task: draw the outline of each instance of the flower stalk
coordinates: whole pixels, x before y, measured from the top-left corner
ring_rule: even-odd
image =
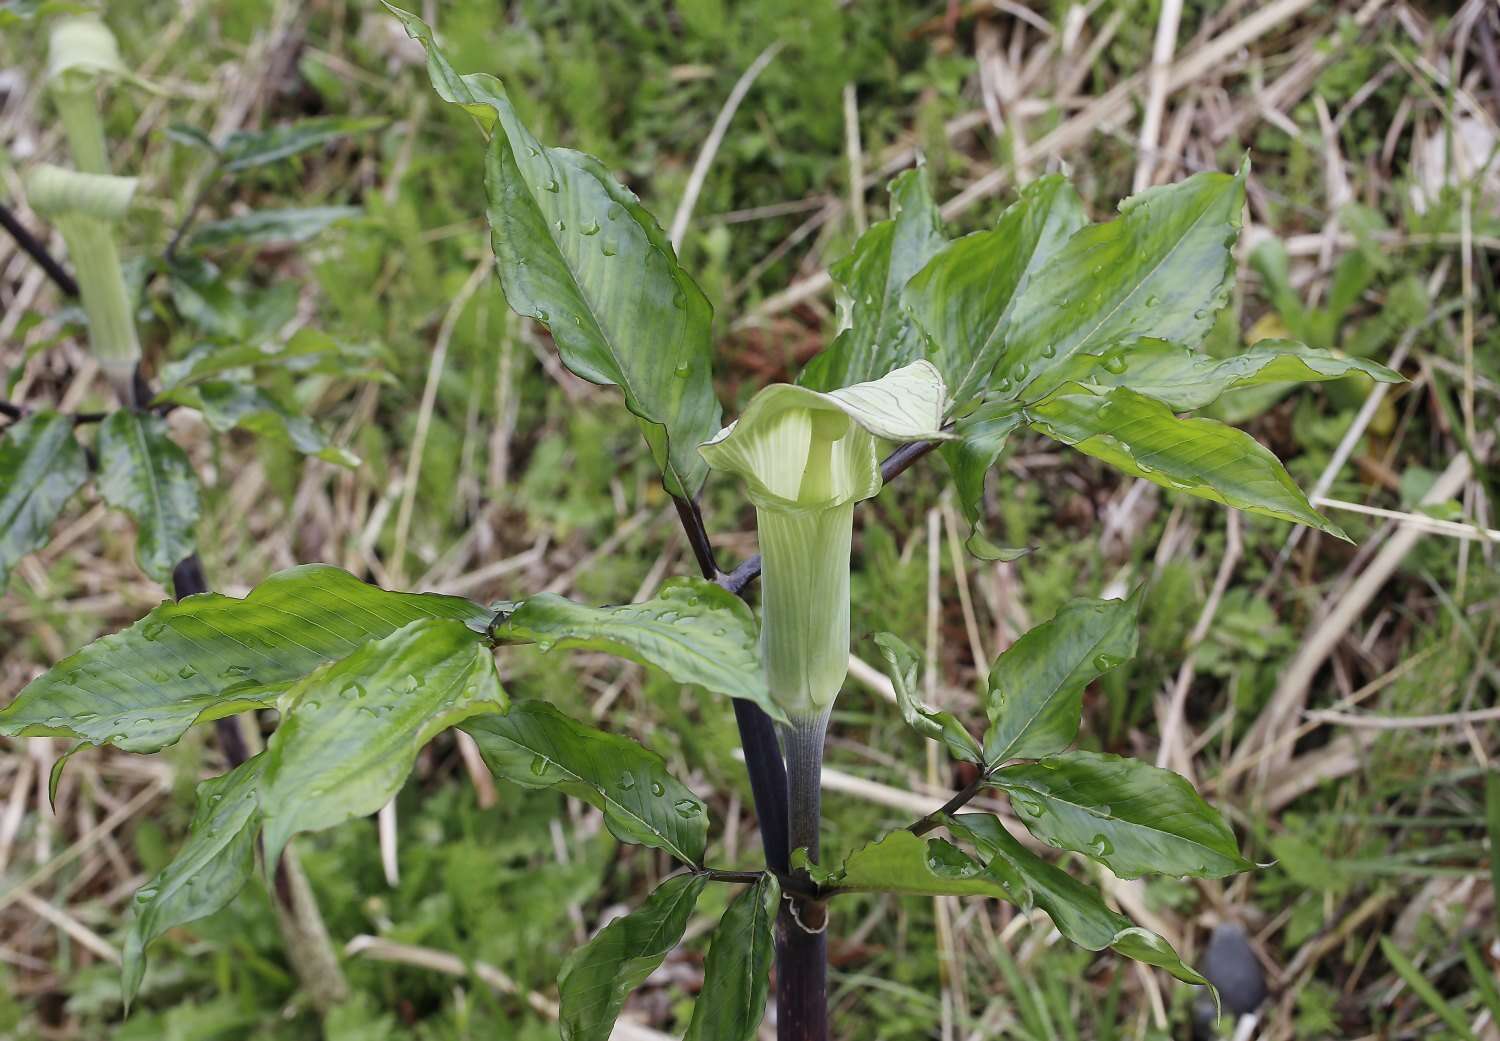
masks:
[[[761,554],[761,644],[768,689],[786,717],[780,733],[788,780],[787,845],[816,863],[820,850],[821,775],[824,740],[833,705],[847,675],[850,643],[850,563],[854,504],[878,493],[883,483],[879,457],[882,441],[909,442],[939,440],[947,400],[942,380],[934,366],[920,360],[874,381],[823,394],[792,385],[775,385],[760,391],[741,417],[700,449],[711,467],[739,475],[756,510]],[[777,927],[778,1033],[781,1041],[827,1041],[825,904],[804,895],[785,896]]]

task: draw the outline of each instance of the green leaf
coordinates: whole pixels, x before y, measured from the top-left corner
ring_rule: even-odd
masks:
[[[258,131],[236,131],[228,136],[219,149],[223,171],[237,172],[290,158],[350,135],[366,132],[385,126],[387,120],[377,117],[329,116],[311,118]]]
[[[1357,373],[1388,383],[1404,382],[1404,377],[1383,365],[1284,340],[1263,340],[1242,353],[1220,359],[1167,341],[1147,339],[1100,354],[1077,354],[1049,375],[1057,385],[1070,379],[1102,386],[1123,386],[1168,405],[1173,411],[1190,411],[1205,407],[1227,391],[1274,383],[1332,381]]]
[[[1010,391],[1009,384],[994,384],[997,363],[1015,354],[1014,315],[1038,271],[1087,223],[1082,204],[1068,180],[1053,174],[1023,187],[1018,200],[1004,211],[995,227],[953,241],[909,282],[903,301],[929,340],[930,355],[947,382],[953,402],[960,411],[985,390]]]
[[[875,379],[922,356],[918,332],[899,302],[903,287],[945,243],[940,213],[933,198],[925,165],[903,173],[890,183],[893,218],[873,225],[861,236],[850,253],[831,267],[830,274],[845,290],[843,332],[805,367],[797,382],[816,390],[826,391]]]
[[[11,736],[61,736],[145,754],[175,742],[189,726],[267,704],[290,685],[324,663],[344,658],[371,640],[383,638],[416,618],[454,618],[483,634],[492,614],[486,608],[457,597],[389,592],[367,584],[344,571],[325,565],[305,565],[274,574],[241,600],[210,593],[163,604],[128,629],[93,642],[33,681],[0,714],[0,734]]]
[[[47,545],[51,527],[67,503],[88,478],[88,467],[84,452],[74,436],[72,419],[53,412],[39,412],[9,426],[0,438],[0,592],[5,588],[11,568],[24,556]]]
[[[260,793],[267,864],[274,865],[287,841],[298,832],[323,829],[377,811],[399,791],[420,749],[442,730],[478,715],[505,711],[509,704],[484,637],[457,619],[420,619],[362,647],[340,661],[320,667],[290,687],[277,703],[282,720],[268,743]]]
[[[164,390],[153,403],[174,399],[172,392],[177,388],[243,369],[279,369],[298,375],[318,374],[394,382],[394,378],[377,366],[389,362],[373,350],[336,341],[324,333],[307,327],[297,331],[284,346],[238,343],[226,346],[204,345],[194,349],[185,357],[169,363],[162,368],[161,381]]]
[[[489,768],[496,776],[530,788],[555,787],[601,810],[611,833],[621,841],[663,849],[687,864],[700,865],[706,845],[708,821],[705,803],[669,773],[662,758],[627,737],[611,734],[575,721],[543,701],[521,701],[504,716],[490,716],[467,723],[463,728],[473,736]]]
[[[171,929],[208,916],[228,905],[252,875],[259,814],[256,789],[265,757],[259,754],[228,773],[197,785],[196,805],[187,840],[168,866],[137,892],[133,902],[134,913],[123,949],[122,990],[127,1011],[137,992],[144,973],[146,948]]]
[[[638,604],[593,608],[547,593],[528,598],[493,631],[498,640],[536,643],[543,650],[580,649],[601,651],[659,668],[677,682],[700,685],[710,691],[754,701],[777,719],[786,718],[770,697],[762,668],[758,628],[752,611],[741,599],[716,584],[696,578],[676,578],[663,584],[656,597]]]
[[[487,210],[498,271],[508,303],[518,313],[548,325],[565,366],[586,381],[620,387],[629,410],[639,417],[670,494],[690,498],[700,489],[707,469],[696,448],[718,430],[721,412],[711,381],[711,308],[700,288],[680,266],[657,222],[596,158],[572,150],[543,147],[520,122],[499,80],[489,76],[457,76],[439,51],[425,22],[386,4],[428,51],[428,73],[439,96],[464,107],[492,131],[486,164]]]
[[[330,444],[325,435],[306,417],[285,406],[267,392],[250,384],[228,380],[206,380],[193,386],[181,387],[158,395],[158,399],[188,406],[200,410],[210,427],[222,433],[238,428],[290,446],[298,452],[349,468],[356,468],[361,460],[351,452]]]
[[[684,1041],[753,1041],[764,1016],[774,944],[774,929],[781,893],[775,876],[767,872],[735,898],[724,913],[708,949],[703,969],[703,986],[695,1002]]]
[[[1178,419],[1168,406],[1126,387],[1094,388],[1070,382],[1026,409],[1027,421],[1034,429],[1124,471],[1162,486],[1258,514],[1308,525],[1347,540],[1340,528],[1313,509],[1276,457],[1245,432],[1205,418]]]
[[[97,445],[99,464],[97,486],[106,503],[131,515],[137,526],[137,559],[143,571],[162,585],[169,584],[174,567],[195,550],[194,530],[200,511],[198,478],[184,451],[170,438],[166,423],[159,415],[122,409],[111,414],[100,426]]]
[[[1234,265],[1232,250],[1241,222],[1247,165],[1236,176],[1203,172],[1177,184],[1151,188],[1121,202],[1119,219],[1080,230],[1032,274],[1008,317],[1004,349],[994,373],[1018,393],[1037,376],[1078,352],[1096,352],[1147,336],[1195,346],[1206,336],[1232,290]]]
[[[887,665],[886,670],[892,681],[901,713],[907,724],[926,738],[943,743],[953,757],[983,766],[984,755],[978,743],[960,721],[950,713],[933,709],[923,703],[917,689],[920,661],[915,651],[893,634],[882,632],[873,636]]]
[[[904,895],[937,895],[993,897],[1025,905],[1025,888],[1020,878],[1002,862],[985,866],[947,840],[922,838],[902,828],[851,852],[838,872],[812,872],[818,884],[839,892],[886,892]],[[793,867],[808,867],[804,854],[800,851],[794,857]]]
[[[364,212],[361,208],[348,206],[326,206],[322,207],[259,210],[244,215],[206,223],[198,227],[190,239],[194,248],[218,248],[237,245],[296,244],[310,240],[337,222],[359,216]]]
[[[985,738],[984,760],[992,767],[1012,758],[1041,758],[1062,751],[1075,739],[1080,722],[1082,693],[1089,683],[1136,654],[1140,590],[1127,600],[1074,599],[1062,607],[1052,619],[1031,629],[998,657],[991,668],[986,708],[991,724]]]
[[[1011,432],[1021,423],[1023,416],[1017,402],[1005,400],[985,401],[972,412],[957,421],[954,432],[956,439],[942,444],[940,451],[952,474],[962,510],[971,527],[965,546],[970,553],[983,560],[1014,560],[1028,552],[999,546],[989,538],[984,517],[985,478],[1000,457]]]
[[[976,846],[983,856],[1002,860],[1016,873],[1029,897],[1023,907],[1037,906],[1047,913],[1060,933],[1070,941],[1090,951],[1111,948],[1127,957],[1166,969],[1175,977],[1190,984],[1206,985],[1208,981],[1185,964],[1167,942],[1152,931],[1132,925],[1125,917],[1109,909],[1098,892],[1036,855],[1014,838],[997,818],[984,814],[960,814],[947,823],[953,833]]]
[[[663,881],[640,908],[611,922],[586,945],[576,950],[566,961],[559,976],[560,1025],[562,1041],[607,1041],[627,996],[651,974],[680,940],[707,880],[705,875],[681,874]]]
[[[1135,878],[1148,873],[1217,878],[1254,867],[1239,854],[1235,836],[1220,814],[1204,802],[1188,781],[1174,773],[1132,759],[1075,750],[1034,763],[1016,764],[995,772],[991,783],[1009,794],[1021,820],[1035,837],[1054,846],[1079,852],[1105,864],[1120,878]]]

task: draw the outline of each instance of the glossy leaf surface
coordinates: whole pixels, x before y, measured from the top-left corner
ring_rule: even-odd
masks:
[[[536,643],[542,650],[581,649],[602,651],[658,668],[678,682],[699,685],[710,691],[755,701],[775,717],[782,714],[769,697],[761,661],[758,626],[750,608],[738,597],[714,583],[694,578],[677,578],[664,583],[656,596],[642,603],[596,608],[578,604],[551,593],[529,597],[494,630],[497,640]]]
[[[202,782],[197,787],[196,804],[187,839],[168,866],[135,893],[132,918],[123,951],[122,988],[127,1009],[138,990],[145,969],[145,949],[168,930],[205,917],[228,905],[252,876],[259,815],[256,787],[265,757],[259,754],[225,775]]]
[[[735,897],[723,915],[708,949],[703,971],[703,985],[697,997],[684,1041],[753,1041],[764,1018],[774,946],[774,929],[781,891],[774,875],[767,873]]]
[[[962,511],[971,529],[964,546],[972,555],[985,560],[1014,560],[1026,554],[1026,550],[1001,546],[990,538],[985,519],[984,500],[987,475],[997,462],[1011,434],[1022,422],[1023,416],[1017,403],[1008,399],[983,402],[972,412],[956,421],[955,439],[942,445],[940,450],[952,476]]]
[[[486,763],[496,776],[530,788],[557,788],[600,809],[612,834],[619,840],[663,849],[687,864],[700,865],[706,844],[708,817],[705,803],[669,773],[662,758],[629,738],[605,732],[572,719],[545,702],[532,700],[517,702],[506,715],[475,719],[462,727],[475,738]]]
[[[544,147],[520,121],[501,82],[492,76],[458,76],[438,49],[427,26],[415,16],[386,5],[427,49],[429,76],[440,97],[464,107],[492,132],[486,160],[487,211],[498,272],[511,308],[548,326],[565,365],[583,380],[621,388],[628,408],[640,419],[670,493],[691,498],[702,484],[707,469],[696,448],[719,428],[720,408],[711,380],[711,307],[699,287],[678,264],[673,250],[655,220],[596,158],[567,149]]]
[[[874,638],[886,663],[886,670],[892,681],[900,711],[907,724],[928,739],[941,742],[954,757],[979,765],[983,764],[984,756],[979,744],[958,719],[949,712],[937,710],[923,703],[917,687],[920,661],[915,651],[892,633],[877,633]]]
[[[94,641],[33,681],[0,714],[0,734],[11,736],[59,736],[146,753],[175,742],[190,725],[269,704],[278,694],[322,664],[339,659],[419,618],[454,618],[481,634],[490,620],[489,610],[459,597],[388,592],[362,582],[345,571],[325,565],[304,565],[270,576],[242,600],[210,593],[163,604],[126,630]]]
[[[990,672],[986,710],[992,723],[985,737],[984,759],[993,766],[1014,758],[1038,759],[1062,751],[1075,739],[1080,722],[1082,693],[1089,683],[1136,654],[1140,592],[1126,600],[1075,599],[1062,607],[1052,619],[1035,627],[1015,641],[995,661]]]
[[[1262,515],[1307,525],[1346,539],[1340,528],[1315,511],[1275,456],[1247,433],[1212,420],[1176,417],[1168,406],[1125,387],[1093,388],[1070,382],[1026,410],[1029,425],[1052,438],[1102,460],[1128,474],[1143,477],[1158,485]]]
[[[900,175],[890,183],[893,218],[873,225],[859,239],[849,254],[830,268],[830,274],[844,289],[845,326],[833,343],[809,362],[797,382],[821,392],[875,379],[922,356],[920,336],[900,302],[903,287],[945,243],[941,218],[932,195],[926,167],[920,166]]]
[[[1235,176],[1203,172],[1176,184],[1150,188],[1122,202],[1118,219],[1082,228],[1035,270],[1008,317],[1005,347],[993,375],[992,386],[1020,391],[1039,375],[1077,352],[1096,352],[1147,336],[1195,346],[1207,335],[1233,286],[1232,248],[1239,232],[1247,168]]]
[[[982,864],[947,840],[921,837],[906,830],[896,830],[852,852],[837,872],[813,872],[819,884],[841,891],[887,892],[905,895],[938,895],[995,897],[1018,903],[1025,901],[1025,890],[1018,876],[1003,863]]]
[[[1254,867],[1240,855],[1234,835],[1217,810],[1209,807],[1182,776],[1130,758],[1075,750],[1035,763],[1014,764],[995,772],[991,783],[1009,794],[1021,820],[1035,837],[1052,845],[1082,853],[1108,866],[1117,876],[1129,879],[1151,874],[1218,878]]]
[[[640,908],[612,922],[566,960],[559,978],[560,1022],[562,1041],[607,1041],[627,996],[653,972],[681,939],[707,879],[703,875],[681,874],[663,881]]]
[[[1152,931],[1133,925],[1127,918],[1109,909],[1098,891],[1077,880],[1058,867],[1037,856],[1009,834],[998,818],[983,814],[959,814],[950,824],[950,829],[967,841],[973,842],[984,856],[1001,859],[1020,877],[1029,896],[1024,907],[1038,906],[1049,916],[1060,933],[1070,941],[1091,951],[1111,948],[1127,957],[1166,969],[1173,976],[1188,983],[1202,985],[1208,981],[1184,963],[1168,943]]]
[[[1059,176],[1048,176],[1028,184],[991,230],[973,233],[951,243],[911,280],[904,293],[905,305],[930,341],[930,357],[943,374],[955,405],[961,410],[974,398],[993,387],[996,365],[1013,352],[1012,315],[1034,274],[1087,222],[1082,204],[1070,183]],[[995,386],[1001,393],[1012,389],[1008,386]]]
[[[1222,359],[1161,340],[1144,340],[1100,354],[1078,354],[1054,372],[1082,382],[1103,386],[1125,386],[1138,393],[1162,402],[1175,411],[1192,411],[1210,404],[1226,391],[1275,383],[1328,381],[1359,373],[1383,383],[1403,382],[1403,377],[1386,366],[1285,340],[1263,340],[1247,350]]]
[[[88,467],[84,452],[74,435],[72,419],[50,411],[33,414],[6,428],[0,436],[0,593],[8,580],[10,569],[24,556],[47,545],[51,528],[61,511],[88,478]]]
[[[194,530],[200,513],[198,477],[184,451],[170,438],[165,421],[160,416],[123,409],[112,413],[100,426],[97,447],[99,466],[97,483],[101,496],[111,506],[127,513],[135,520],[137,532],[136,557],[143,571],[163,586],[169,583],[174,567],[195,550]]]
[[[504,711],[508,706],[486,639],[457,619],[421,619],[361,647],[342,660],[318,668],[293,685],[278,701],[281,722],[267,744],[260,796],[267,863],[274,865],[289,838],[300,832],[328,828],[351,818],[376,812],[398,792],[422,747],[442,730],[475,716]]]

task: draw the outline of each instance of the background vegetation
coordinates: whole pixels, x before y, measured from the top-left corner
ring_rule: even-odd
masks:
[[[875,660],[870,631],[893,629],[941,665],[943,706],[974,717],[986,661],[1073,594],[1110,595],[1149,579],[1141,657],[1090,690],[1083,741],[1187,771],[1234,820],[1251,858],[1272,866],[1225,882],[1106,883],[1119,906],[1197,959],[1217,923],[1243,924],[1273,986],[1259,1037],[1497,1037],[1496,938],[1484,780],[1494,753],[1500,584],[1492,543],[1465,526],[1495,527],[1490,451],[1500,393],[1494,252],[1500,245],[1500,14],[1493,5],[1371,1],[916,3],[892,0],[442,1],[425,5],[460,70],[502,74],[538,136],[599,154],[669,224],[710,127],[740,74],[775,44],[712,160],[681,251],[717,308],[720,394],[731,407],[765,382],[790,378],[836,328],[824,270],[886,206],[885,179],[924,154],[953,231],[985,228],[1025,178],[1065,166],[1098,216],[1133,187],[1254,160],[1239,291],[1210,347],[1222,354],[1284,334],[1400,367],[1412,383],[1388,390],[1346,380],[1221,404],[1223,419],[1270,409],[1250,426],[1317,495],[1402,517],[1331,507],[1356,547],[1174,495],[1022,439],[992,486],[992,534],[1037,552],[1008,565],[966,559],[957,509],[919,469],[860,511],[855,550],[855,655]],[[281,375],[282,389],[365,462],[352,472],[240,434],[223,450],[180,412],[173,425],[210,484],[199,541],[214,588],[238,595],[274,569],[326,560],[383,583],[503,600],[545,588],[598,602],[643,598],[693,562],[617,399],[564,373],[541,332],[511,316],[490,273],[480,163],[470,127],[431,97],[417,47],[375,6],[338,0],[117,0],[106,12],[129,64],[157,90],[115,89],[108,114],[115,168],[145,178],[129,232],[141,265],[148,358],[158,371],[208,337],[259,342],[317,328],[389,378]],[[117,963],[129,896],[181,840],[196,780],[221,770],[200,730],[159,759],[89,749],[75,757],[49,809],[45,782],[61,742],[0,743],[0,1038],[549,1038],[559,960],[617,906],[635,902],[667,864],[646,851],[622,854],[593,811],[574,804],[556,826],[551,794],[494,789],[448,735],[428,748],[399,802],[399,881],[387,881],[372,820],[308,838],[299,846],[358,996],[322,1026],[295,993],[263,891],[162,941],[131,1019],[121,1019]],[[837,1037],[1062,1040],[1186,1036],[1192,990],[1132,965],[1060,944],[1049,924],[992,904],[874,898],[846,903],[832,954]],[[730,709],[626,663],[513,649],[500,659],[508,688],[643,737],[727,822],[714,863],[750,863],[758,847]],[[0,599],[0,701],[67,651],[141,616],[164,592],[137,572],[127,523],[82,497]],[[857,668],[833,722],[825,852],[926,811],[961,782],[902,723],[881,679]],[[0,355],[11,400],[102,408],[110,392],[80,346],[80,318],[9,239],[0,240]],[[42,32],[23,23],[0,28],[0,192],[31,228],[43,227],[19,202],[19,166],[58,154],[61,142],[41,81]],[[183,128],[224,136],[315,116],[370,117],[369,127],[284,163],[216,182]],[[687,943],[629,1006],[637,1021],[670,1034],[701,977],[702,944]],[[751,516],[728,481],[711,481],[703,506],[729,560],[752,551]],[[191,212],[183,253],[206,274],[199,293],[144,275]],[[352,209],[246,238],[221,223],[284,207]],[[1159,20],[1181,14],[1174,45],[1152,57]],[[1141,131],[1155,96],[1163,113],[1154,134]]]

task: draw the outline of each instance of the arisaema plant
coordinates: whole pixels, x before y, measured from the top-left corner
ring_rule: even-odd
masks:
[[[1198,350],[1231,293],[1247,171],[1200,174],[1126,199],[1112,219],[1092,223],[1069,181],[1053,175],[1027,185],[991,228],[950,240],[919,166],[892,183],[892,218],[869,229],[833,271],[844,295],[843,330],[795,383],[765,387],[725,426],[714,385],[712,309],[654,219],[596,158],[542,143],[526,128],[500,79],[456,73],[421,18],[389,8],[424,49],[436,94],[471,116],[485,157],[485,186],[496,267],[509,306],[546,328],[568,370],[621,392],[676,503],[702,574],[671,579],[646,603],[596,607],[545,593],[502,605],[378,588],[333,567],[312,564],[272,575],[242,599],[205,593],[168,604],[59,662],[0,713],[0,734],[56,736],[148,754],[176,742],[191,726],[269,708],[279,720],[263,752],[201,787],[191,836],[174,861],[137,894],[124,975],[127,995],[140,983],[147,947],[167,929],[222,908],[258,870],[272,871],[291,837],[376,811],[398,792],[423,744],[449,726],[468,731],[495,776],[526,788],[556,788],[595,807],[617,840],[659,849],[679,865],[638,908],[610,923],[568,959],[557,982],[564,1039],[605,1041],[629,995],[679,942],[706,886],[738,886],[709,944],[702,988],[684,1029],[691,1041],[749,1041],[761,1026],[774,967],[777,1029],[784,1041],[827,1039],[826,939],[840,895],[861,892],[999,900],[1043,912],[1070,942],[1154,965],[1191,984],[1206,982],[1159,936],[1113,911],[1099,892],[1038,852],[1065,849],[1127,879],[1153,874],[1214,879],[1250,868],[1228,823],[1180,776],[1136,760],[1075,749],[1085,687],[1135,654],[1139,597],[1073,600],[1015,642],[989,666],[983,731],[921,701],[918,656],[890,633],[876,637],[906,722],[974,769],[975,781],[910,827],[872,836],[837,864],[819,855],[820,779],[824,733],[849,665],[850,549],[857,507],[910,466],[942,460],[970,526],[969,550],[987,560],[1013,554],[985,529],[984,480],[1018,430],[1032,431],[1170,490],[1341,535],[1305,498],[1276,458],[1245,432],[1190,414],[1235,387],[1348,377],[1401,378],[1382,366],[1289,342],[1264,342],[1225,359]],[[709,807],[631,735],[571,718],[543,699],[512,700],[501,685],[495,657],[522,643],[617,654],[733,703],[761,832],[765,864],[752,872],[713,864]],[[755,512],[761,555],[724,570],[716,561],[696,499],[708,480],[741,490]],[[981,791],[1008,798],[1018,825],[967,807]],[[3,452],[20,450],[14,427]]]

